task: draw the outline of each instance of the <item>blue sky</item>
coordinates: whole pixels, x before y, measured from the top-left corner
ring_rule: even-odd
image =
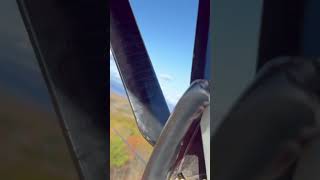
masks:
[[[155,1],[141,0],[130,0],[131,5],[143,39],[150,57],[155,71],[157,75],[162,89],[168,103],[173,104],[174,105],[188,87],[190,83],[191,68],[195,34],[198,0],[159,0]],[[120,80],[116,72],[116,67],[111,61],[110,65],[111,79]]]

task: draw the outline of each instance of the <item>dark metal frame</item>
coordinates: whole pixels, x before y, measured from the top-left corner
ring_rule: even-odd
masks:
[[[210,72],[210,67],[211,69],[210,63],[209,42],[210,9],[210,1],[208,0],[199,0],[198,11],[195,40],[194,48],[194,52],[191,76],[191,82],[192,82],[197,79],[205,79],[209,80],[210,76],[209,78],[208,72]]]
[[[106,101],[108,98],[106,55],[109,51],[108,47],[107,12],[105,8],[108,7],[108,1],[87,1],[83,0],[75,1],[53,0],[36,1],[32,0],[18,0],[18,4],[27,30],[45,80],[55,109],[71,151],[81,179],[92,180],[103,180],[108,179],[109,155],[108,157],[109,144],[109,140],[107,131],[108,123],[106,119],[106,111],[108,108]]]

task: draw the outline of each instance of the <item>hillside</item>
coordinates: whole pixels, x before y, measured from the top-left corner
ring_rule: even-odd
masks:
[[[147,161],[149,158],[152,151],[152,146],[148,144],[146,140],[142,137],[138,129],[130,106],[126,97],[124,97],[113,92],[111,92],[110,95],[110,165],[111,169],[110,180],[140,180]]]

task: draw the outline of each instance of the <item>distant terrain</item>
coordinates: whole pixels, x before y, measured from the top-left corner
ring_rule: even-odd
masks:
[[[110,180],[140,180],[147,161],[149,158],[152,150],[152,146],[148,144],[146,140],[143,138],[138,129],[130,106],[126,97],[121,92],[116,92],[110,87],[111,91],[110,96],[110,165],[111,169]]]
[[[119,95],[125,97],[126,93],[124,88],[122,84],[113,79],[110,79],[110,90],[114,93]]]

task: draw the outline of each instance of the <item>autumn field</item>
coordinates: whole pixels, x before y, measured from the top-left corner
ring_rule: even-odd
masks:
[[[147,161],[149,158],[152,150],[152,146],[148,144],[146,140],[142,137],[138,129],[130,106],[126,97],[119,95],[115,93],[111,92],[110,95],[110,169],[110,180],[140,180]]]

